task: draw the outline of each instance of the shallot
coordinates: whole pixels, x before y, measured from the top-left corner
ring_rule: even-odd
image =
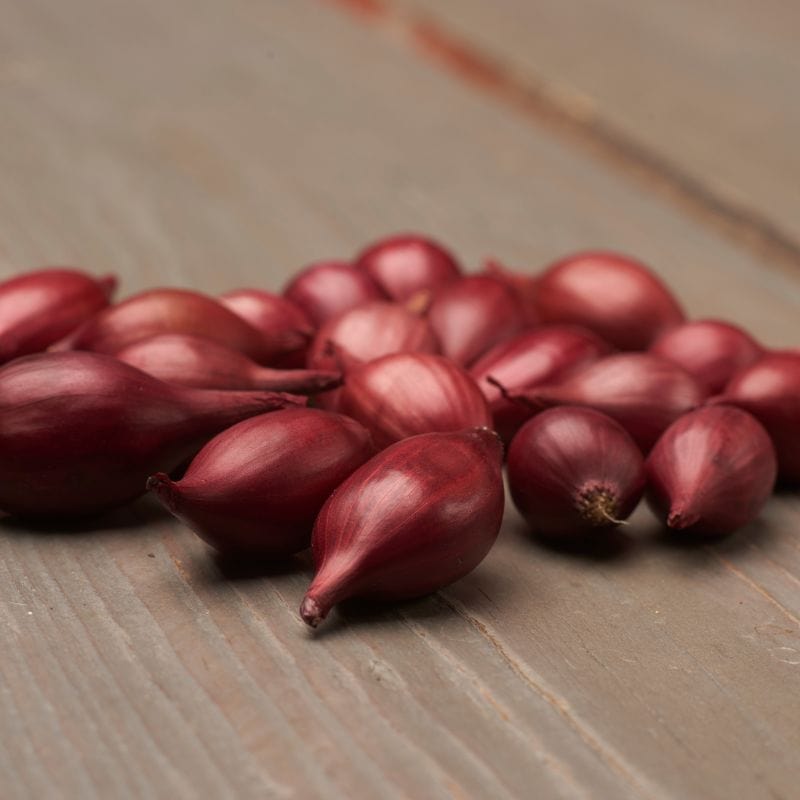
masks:
[[[760,423],[746,411],[722,405],[703,407],[684,415],[668,428],[651,452],[647,461],[648,501],[655,512],[670,528],[700,535],[719,535],[732,532],[755,519],[766,502],[774,486],[777,469],[775,451],[768,435]]]
[[[304,622],[315,628],[336,604],[349,597],[366,596],[395,600],[424,595],[452,583],[473,570],[484,559],[498,535],[503,514],[502,446],[495,432],[483,428],[453,433],[429,433],[404,439],[375,456],[346,479],[322,507],[311,538],[316,574],[299,610]]]
[[[170,511],[218,551],[274,558],[288,556],[309,546],[313,524],[319,510],[337,486],[375,452],[369,434],[357,421],[317,409],[296,408],[258,416],[240,422],[209,441],[192,461],[185,474],[179,481],[172,481],[166,473],[158,473],[149,479],[147,485]]]

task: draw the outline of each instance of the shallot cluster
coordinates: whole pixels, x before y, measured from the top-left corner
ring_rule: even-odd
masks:
[[[301,620],[316,628],[340,602],[356,596],[396,602],[437,591],[478,568],[498,537],[504,512],[504,460],[511,498],[534,537],[551,542],[585,543],[602,540],[629,518],[643,497],[667,529],[698,539],[732,533],[756,519],[777,483],[800,484],[800,349],[771,350],[738,325],[720,319],[689,320],[672,292],[643,261],[614,252],[588,251],[565,256],[536,273],[510,269],[493,260],[469,275],[450,249],[426,236],[402,233],[370,243],[351,258],[318,260],[298,271],[281,290],[244,286],[215,297],[193,289],[158,287],[112,302],[117,280],[62,266],[23,273],[0,284],[0,512],[27,518],[82,518],[127,504],[147,491],[217,552],[263,562],[310,551],[316,573],[300,605]]]

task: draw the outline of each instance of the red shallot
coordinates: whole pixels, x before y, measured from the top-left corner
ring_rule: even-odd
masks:
[[[495,259],[488,259],[484,264],[483,274],[504,282],[515,292],[524,310],[526,325],[531,326],[539,323],[539,316],[536,304],[536,282],[532,276],[508,268]]]
[[[332,371],[291,369],[282,370],[261,366],[242,353],[206,338],[181,334],[164,334],[139,341],[125,347],[116,354],[117,358],[165,382],[199,388],[253,390],[257,389],[305,394],[317,394],[341,384],[341,373]]]
[[[370,276],[388,297],[399,302],[407,300],[421,290],[433,290],[460,277],[461,271],[456,259],[443,246],[428,238],[414,234],[405,234],[382,239],[366,248],[356,259],[355,266]]]
[[[640,450],[628,433],[610,417],[588,408],[561,406],[543,412],[527,422],[514,438],[508,452],[508,481],[514,503],[533,531],[544,538],[579,539],[618,525],[632,513],[641,498],[645,484],[644,461]]]
[[[561,380],[571,373],[608,354],[611,347],[592,332],[577,326],[551,325],[529,331],[525,331],[495,346],[474,363],[469,371],[489,402],[494,422],[494,426],[505,442],[510,442],[514,434],[531,413],[519,403],[509,400],[496,384],[489,381],[490,377],[510,392],[530,389],[536,386]]]
[[[665,332],[650,346],[649,352],[667,359],[681,366],[714,393],[721,391],[735,372],[759,359],[764,353],[764,349],[743,329],[730,323],[718,320],[698,320],[684,323]]]
[[[526,314],[516,294],[505,282],[486,275],[470,275],[448,284],[435,293],[427,313],[430,324],[439,341],[442,353],[457,363],[468,366],[493,346],[521,331],[526,326]]]
[[[0,364],[19,356],[42,351],[71,332],[106,306],[116,287],[117,281],[113,275],[97,279],[78,270],[66,268],[48,268],[22,274],[0,283]]]
[[[369,276],[346,262],[333,261],[315,263],[305,268],[292,279],[283,290],[283,295],[303,310],[315,325],[319,326],[336,315],[374,300],[383,299],[383,293]]]
[[[61,352],[21,357],[0,370],[0,509],[10,514],[43,517],[83,516],[125,504],[144,492],[146,479],[156,471],[172,471],[214,434],[247,417],[303,402],[303,398],[269,392],[239,392],[191,389],[167,384],[109,356],[87,352]]]
[[[775,482],[777,467],[775,452],[767,432],[753,416],[737,408],[718,405],[701,408],[684,415],[669,427],[653,449],[647,461],[648,501],[656,514],[672,529],[703,535],[719,535],[732,532],[755,519],[771,494]]]
[[[316,574],[299,610],[304,622],[315,628],[336,604],[349,597],[366,596],[395,600],[424,595],[449,584],[469,573],[484,559],[498,535],[503,514],[502,446],[496,433],[484,428],[452,433],[429,433],[405,439],[382,451],[347,478],[323,506],[313,530],[312,545]]]
[[[275,558],[288,556],[308,547],[315,518],[323,504],[339,484],[375,453],[369,434],[357,421],[317,409],[296,408],[258,416],[236,424],[207,443],[192,461],[183,477],[174,483],[166,473],[157,473],[146,484],[170,511],[218,551]]]
[[[722,393],[711,401],[734,405],[752,413],[766,429],[773,441],[777,454],[781,479],[789,483],[800,484],[800,353],[784,352],[768,353],[758,361],[735,374]]]
[[[402,439],[421,433],[455,431],[476,427],[491,427],[492,419],[486,400],[473,379],[461,368],[444,357],[426,353],[395,353],[373,360],[348,372],[345,386],[340,393],[339,404],[342,412],[358,420],[369,429],[377,446],[382,448]]]
[[[536,279],[537,308],[542,321],[579,324],[590,329],[621,350],[644,350],[664,331],[684,321],[684,314],[678,302],[658,277],[645,265],[629,257],[609,252],[596,251],[574,254],[553,264]]]

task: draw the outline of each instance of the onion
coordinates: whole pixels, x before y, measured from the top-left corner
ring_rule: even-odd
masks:
[[[305,268],[291,280],[283,290],[284,296],[295,304],[318,326],[341,313],[369,302],[383,298],[383,293],[369,276],[345,262],[333,261],[315,263]]]
[[[680,416],[701,404],[707,395],[700,384],[680,367],[656,356],[645,354],[624,353],[608,356],[575,373],[559,383],[512,394],[539,408],[558,405],[578,405],[591,407],[606,414],[619,422],[635,440],[645,453],[649,451],[663,431]]]
[[[484,265],[483,274],[506,283],[517,296],[523,308],[527,326],[535,325],[540,322],[536,301],[536,283],[534,278],[521,272],[512,270],[505,266],[495,259],[488,259]]]
[[[610,417],[588,408],[563,406],[544,411],[526,423],[513,440],[508,455],[508,481],[514,503],[535,533],[546,538],[575,539],[596,535],[617,525],[631,514],[641,498],[645,484],[644,461],[640,450],[628,433]]]
[[[304,344],[305,338],[296,333],[286,332],[269,340],[236,314],[212,298],[197,292],[182,289],[160,288],[143,292],[101,312],[55,346],[56,350],[86,350],[113,355],[134,342],[159,334],[174,333],[202,336],[239,351],[260,363],[266,363]]]
[[[484,275],[471,275],[449,284],[435,293],[428,311],[428,320],[439,341],[442,353],[457,363],[468,366],[494,345],[518,333],[526,324],[525,312],[515,292],[503,281]]]
[[[355,266],[370,277],[388,297],[396,301],[405,301],[421,290],[434,290],[460,277],[461,270],[454,256],[438,243],[421,235],[409,234],[389,237],[374,243],[364,250],[356,259]]]
[[[382,448],[402,439],[421,433],[455,431],[476,427],[490,427],[492,419],[486,400],[473,379],[462,369],[444,357],[425,353],[395,353],[369,362],[348,372],[346,382],[339,399],[341,411],[358,420],[370,430],[376,445]]]
[[[538,385],[554,382],[610,353],[610,346],[590,331],[577,326],[553,325],[530,331],[525,331],[495,346],[474,363],[469,371],[490,404],[495,428],[505,442],[510,442],[517,430],[530,415],[530,410],[508,399],[490,377],[511,392],[530,389]]]
[[[775,452],[769,437],[763,427],[748,413],[739,409],[720,405],[701,408],[686,414],[669,427],[653,449],[647,461],[648,501],[655,512],[670,528],[700,535],[718,535],[732,532],[754,520],[766,502],[774,486],[777,469]]]
[[[80,271],[66,268],[49,268],[26,273],[0,283],[0,364],[19,356],[43,351],[48,347],[71,332],[106,306],[116,287],[117,281],[113,275],[97,279]]]
[[[192,389],[169,385],[109,356],[85,352],[63,352],[21,357],[0,370],[0,509],[11,514],[44,517],[82,516],[116,507],[143,494],[147,477],[156,471],[172,471],[216,433],[245,418],[304,401],[300,398],[269,392],[238,392]]]
[[[650,352],[678,364],[714,393],[722,390],[735,372],[759,359],[764,353],[763,348],[744,330],[727,322],[716,320],[699,320],[685,323],[669,330],[660,336],[649,348]]]
[[[164,334],[139,341],[124,348],[116,354],[117,358],[165,382],[200,388],[233,389],[260,389],[305,394],[315,394],[333,388],[341,383],[341,374],[337,372],[314,370],[280,370],[261,366],[243,354],[205,338],[180,334]]]
[[[732,404],[753,414],[766,429],[776,449],[781,480],[792,483],[800,483],[800,354],[788,352],[766,354],[758,361],[736,373],[720,396],[714,398],[713,402]]]
[[[644,350],[664,331],[683,322],[685,318],[680,305],[659,278],[643,264],[629,257],[607,252],[586,252],[573,255],[557,262],[542,273],[536,281],[537,308],[542,321],[578,324],[589,328],[616,347],[623,350]]]
[[[288,556],[309,546],[315,517],[334,489],[374,453],[369,434],[359,423],[346,417],[314,409],[296,408],[256,417],[240,422],[212,439],[195,457],[181,480],[174,482],[163,472],[149,478],[147,485],[170,511],[218,551],[275,558]]]
[[[485,428],[455,433],[430,433],[408,438],[387,448],[353,473],[331,496],[320,512],[313,531],[312,550],[317,573],[301,604],[300,615],[309,626],[316,627],[336,604],[349,597],[365,595],[394,600],[409,598],[432,592],[468,574],[483,560],[497,537],[503,515],[502,446],[497,435]]]

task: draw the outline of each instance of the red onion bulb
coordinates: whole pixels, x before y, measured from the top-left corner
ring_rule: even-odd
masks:
[[[43,517],[84,516],[121,505],[144,493],[146,477],[158,471],[171,472],[213,435],[247,417],[303,402],[302,398],[270,392],[241,392],[192,389],[169,385],[111,357],[87,352],[62,352],[21,357],[0,370],[0,509],[10,514]]]
[[[526,325],[537,325],[540,321],[536,303],[536,283],[533,277],[524,273],[510,269],[495,259],[488,259],[484,265],[483,274],[506,283],[517,296],[524,310]]]
[[[771,494],[775,482],[777,467],[775,452],[767,433],[754,417],[739,409],[720,405],[706,407],[687,413],[670,426],[655,446],[647,460],[648,501],[655,512],[670,528],[703,535],[718,535],[732,532],[754,520]]]
[[[542,321],[579,324],[590,329],[621,350],[644,350],[664,331],[684,321],[684,314],[678,302],[658,277],[643,264],[631,258],[618,254],[600,251],[579,253],[560,260],[543,272],[536,281],[537,307]]]
[[[720,392],[738,369],[747,366],[760,358],[765,350],[745,331],[737,326],[720,320],[701,320],[684,323],[665,332],[650,346],[649,351],[680,366],[702,383],[713,393]]]
[[[428,310],[428,320],[439,341],[442,353],[457,363],[468,366],[493,346],[521,331],[526,324],[526,314],[516,294],[505,282],[485,275],[470,275],[447,285],[436,292]]]
[[[428,238],[413,234],[394,236],[380,240],[366,248],[356,259],[355,266],[371,277],[388,297],[399,302],[405,301],[421,290],[433,290],[460,277],[461,271],[456,259],[441,245]]]
[[[113,275],[97,279],[80,271],[66,268],[49,268],[26,273],[0,283],[0,364],[22,355],[40,352],[67,335],[106,306],[117,282]]]
[[[353,473],[325,503],[316,521],[311,546],[317,573],[301,605],[300,614],[306,623],[315,628],[336,604],[349,597],[364,595],[394,600],[421,596],[451,583],[473,570],[485,557],[498,535],[503,514],[502,446],[497,435],[485,428],[455,433],[430,433],[408,438],[387,448]]]
[[[421,433],[455,431],[476,427],[491,427],[491,416],[487,402],[473,379],[462,369],[444,357],[423,353],[397,353],[382,357],[349,371],[339,399],[341,411],[358,420],[369,429],[377,446],[382,448],[402,439]]]
[[[521,333],[495,346],[474,363],[469,371],[490,404],[495,428],[505,442],[510,442],[517,430],[530,415],[530,411],[507,398],[495,383],[488,381],[490,377],[501,384],[507,391],[514,392],[561,380],[571,373],[610,353],[611,347],[590,331],[576,326],[552,325]]]
[[[514,438],[508,453],[508,481],[514,503],[535,533],[546,538],[578,539],[617,525],[631,514],[641,498],[645,484],[644,461],[640,450],[628,433],[610,417],[588,408],[564,406],[545,411],[528,421]]]
[[[116,354],[117,358],[165,382],[184,386],[200,388],[253,390],[257,389],[305,394],[315,394],[333,388],[341,383],[340,372],[317,370],[280,370],[259,365],[240,352],[205,338],[180,334],[164,334],[139,341],[125,347]]]
[[[251,418],[235,425],[208,442],[193,460],[182,479],[173,483],[164,472],[150,478],[147,485],[170,511],[218,551],[276,558],[288,556],[309,546],[313,524],[319,510],[336,487],[375,452],[369,434],[359,423],[346,417],[315,409],[296,408]]]

